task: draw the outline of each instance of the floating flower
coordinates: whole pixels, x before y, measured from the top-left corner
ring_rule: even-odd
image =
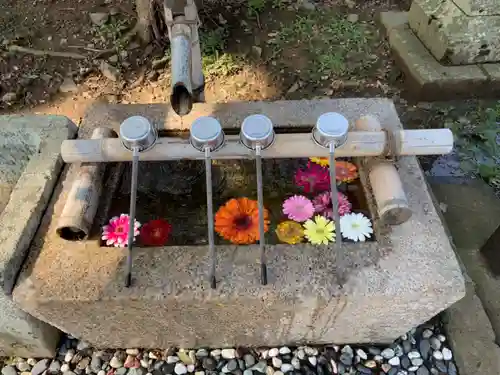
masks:
[[[335,165],[336,167],[336,177],[337,181],[346,182],[350,182],[357,178],[358,178],[357,167],[352,163],[345,161],[336,161]]]
[[[319,165],[322,167],[329,167],[329,158],[327,157],[313,157],[309,158],[310,161]]]
[[[215,216],[215,231],[225,239],[237,244],[248,244],[253,243],[259,240],[258,215],[258,210],[257,201],[245,197],[230,200],[218,210]],[[264,208],[264,221],[265,233],[269,228],[268,211]]]
[[[317,164],[313,163],[308,163],[308,167],[304,170],[300,169],[296,171],[295,178],[295,184],[302,187],[305,193],[317,192],[327,190],[330,188],[329,172],[327,168],[324,168]]]
[[[110,219],[108,225],[103,226],[102,240],[106,241],[106,245],[110,246],[112,245],[116,247],[126,247],[128,244],[129,222],[130,222],[129,215],[125,214],[122,214],[118,217],[114,217]],[[139,233],[139,228],[141,224],[135,219],[134,226],[134,239]]]
[[[333,219],[333,210],[330,192],[325,192],[320,194],[313,199],[313,203],[315,210],[315,212],[327,218]],[[338,211],[340,216],[347,214],[351,211],[352,206],[348,199],[346,195],[341,192],[338,192]]]
[[[160,219],[152,220],[148,222],[143,225],[141,230],[140,237],[143,244],[147,246],[162,246],[166,243],[171,232],[172,227],[166,220]]]
[[[289,244],[296,244],[302,242],[304,235],[304,230],[301,224],[294,221],[284,221],[278,225],[275,231],[279,240],[282,242]]]
[[[341,232],[344,237],[353,241],[359,241],[363,242],[367,238],[371,237],[373,230],[371,221],[367,217],[360,213],[350,213],[345,215],[340,218],[340,224]]]
[[[313,216],[314,212],[314,207],[312,202],[307,198],[303,196],[299,195],[294,195],[284,201],[283,206],[283,213],[290,219],[299,222],[303,222],[309,219]]]
[[[334,222],[329,220],[322,216],[318,215],[311,220],[306,221],[304,224],[305,231],[304,232],[305,236],[311,243],[316,245],[323,244],[327,244],[331,242],[335,241],[335,227]]]

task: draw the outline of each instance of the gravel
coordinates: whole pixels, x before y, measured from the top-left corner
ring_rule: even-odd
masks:
[[[93,375],[217,375],[226,373],[233,375],[406,375],[458,375],[457,367],[453,362],[453,354],[439,325],[426,324],[407,333],[389,345],[335,345],[261,348],[257,350],[249,348],[226,348],[218,349],[198,348],[194,350],[185,349],[149,350],[134,348],[113,351],[107,350],[95,350],[86,343],[75,339],[66,339],[56,358],[38,360],[17,358],[5,361],[0,375]]]

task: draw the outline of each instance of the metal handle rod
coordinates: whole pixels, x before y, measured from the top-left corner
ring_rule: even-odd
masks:
[[[135,146],[132,151],[133,151],[132,165],[131,188],[130,204],[129,215],[129,227],[127,249],[128,247],[127,262],[127,271],[125,283],[125,287],[130,287],[131,283],[132,275],[132,254],[134,238],[135,226],[136,205],[137,191],[138,168],[139,158],[139,149]]]
[[[264,214],[263,192],[262,171],[262,167],[261,146],[257,144],[255,149],[256,161],[257,189],[258,210],[259,222],[259,241],[260,253],[261,275],[261,285],[267,285],[267,267],[265,249],[265,237]]]
[[[212,163],[210,151],[210,147],[206,146],[205,149],[206,180],[207,206],[208,239],[209,249],[209,253],[211,264],[209,276],[210,284],[212,289],[216,288],[216,259],[214,231],[213,201],[212,176]]]
[[[335,232],[336,234],[335,245],[337,249],[340,249],[342,242],[342,235],[340,227],[340,219],[338,203],[338,192],[336,182],[335,154],[335,146],[334,142],[329,142],[329,163],[330,167],[329,169],[331,188],[331,197],[333,213],[333,217],[335,222]]]

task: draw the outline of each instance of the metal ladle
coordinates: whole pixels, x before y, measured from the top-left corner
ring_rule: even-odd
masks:
[[[338,194],[336,182],[335,156],[334,154],[336,148],[341,146],[346,143],[349,125],[348,120],[341,114],[333,112],[329,112],[323,114],[318,118],[312,133],[312,136],[315,143],[325,148],[329,149],[329,166],[331,189],[331,196],[332,206],[335,224],[336,241],[335,242],[338,249],[342,246],[342,235],[340,225],[340,217],[338,207]]]
[[[214,239],[214,225],[212,179],[212,165],[211,152],[218,150],[224,143],[224,133],[218,120],[212,117],[204,116],[196,119],[193,123],[190,130],[190,142],[193,147],[199,151],[205,153],[206,179],[207,207],[208,238],[209,248],[209,252],[211,260],[211,266],[209,276],[210,285],[212,289],[216,289],[216,257]]]
[[[120,127],[119,135],[124,147],[133,153],[132,164],[131,191],[129,217],[129,228],[127,244],[128,251],[127,258],[127,266],[125,284],[126,287],[130,287],[132,276],[132,262],[133,264],[132,254],[134,238],[136,209],[137,187],[138,171],[139,153],[147,150],[155,145],[157,138],[157,133],[155,129],[147,119],[141,116],[132,116],[123,121]]]
[[[255,151],[257,183],[258,213],[259,211],[259,242],[260,252],[261,274],[261,285],[267,285],[267,264],[265,254],[265,236],[264,213],[263,193],[262,170],[262,162],[261,151],[272,145],[275,137],[272,121],[266,116],[259,114],[255,114],[245,118],[242,124],[240,134],[240,141],[246,147]]]

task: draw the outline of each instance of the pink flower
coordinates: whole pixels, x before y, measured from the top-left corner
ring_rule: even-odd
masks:
[[[284,201],[283,206],[283,213],[288,216],[289,219],[299,222],[303,222],[309,219],[313,216],[314,212],[314,207],[312,202],[307,198],[303,196],[298,195],[294,195]]]
[[[330,183],[329,172],[328,168],[324,168],[317,164],[309,162],[307,168],[304,170],[300,169],[296,171],[295,178],[295,184],[302,187],[305,193],[309,193],[313,192],[324,191],[330,189]]]
[[[103,226],[102,240],[105,240],[107,246],[124,247],[128,246],[129,220],[129,215],[125,214],[122,214],[118,217],[114,217],[110,220],[108,225]],[[134,239],[139,233],[139,228],[141,224],[135,220],[134,227]]]
[[[320,194],[313,199],[313,203],[316,213],[318,213],[325,217],[333,219],[333,209],[331,199],[331,192],[325,192]],[[338,211],[340,216],[344,215],[351,212],[352,205],[345,194],[338,192]]]

